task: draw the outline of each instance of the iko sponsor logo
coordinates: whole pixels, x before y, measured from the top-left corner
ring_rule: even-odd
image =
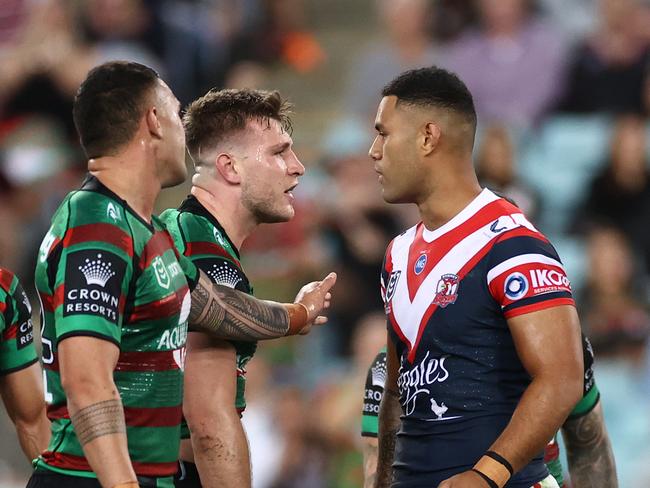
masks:
[[[418,399],[422,396],[431,397],[430,386],[437,382],[441,383],[447,380],[450,376],[448,371],[445,366],[446,355],[439,358],[429,358],[430,353],[428,350],[425,357],[417,364],[407,368],[403,356],[401,363],[397,382],[403,407],[406,415],[411,415],[415,411]]]
[[[121,295],[121,279],[116,277],[123,277],[126,266],[125,262],[113,253],[83,250],[68,254],[67,258],[63,317],[77,314],[94,315],[102,317],[114,323],[118,322],[119,304],[119,299]]]
[[[421,274],[424,269],[425,269],[427,261],[427,255],[423,253],[423,254],[420,255],[415,263],[414,267],[414,271],[416,275],[417,275]]]
[[[507,277],[505,281],[504,288],[504,292],[506,296],[511,300],[516,300],[521,298],[526,295],[529,289],[528,281],[523,274],[518,272],[514,272]]]
[[[555,287],[570,288],[570,281],[563,272],[553,269],[534,269],[530,271],[530,277],[533,288]]]

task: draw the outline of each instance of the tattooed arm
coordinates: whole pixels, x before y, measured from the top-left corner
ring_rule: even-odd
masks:
[[[276,338],[296,334],[307,334],[312,324],[323,324],[328,320],[318,314],[324,309],[329,307],[330,291],[336,280],[336,274],[330,273],[323,281],[311,283],[302,288],[293,304],[285,304],[257,299],[247,294],[226,286],[215,284],[201,271],[198,282],[192,294],[192,302],[189,320],[190,330],[204,332],[218,339],[253,341]]]
[[[119,356],[119,350],[116,345],[108,341],[86,336],[74,336],[65,339],[59,343],[57,352],[62,385],[67,397],[67,407],[76,434],[88,462],[103,487],[111,488],[129,482],[135,483],[127,486],[137,486],[136,476],[130,461],[128,450],[124,414],[119,394],[113,380],[113,372]]]
[[[616,488],[618,484],[616,474],[616,467],[611,445],[604,421],[602,408],[600,400],[593,409],[586,415],[567,420],[562,427],[562,433],[565,441],[572,485],[575,488]]]
[[[392,468],[397,434],[401,424],[400,416],[402,411],[397,390],[398,360],[394,345],[389,336],[387,346],[387,374],[383,397],[380,405],[379,414],[378,455],[374,488],[387,488],[391,486],[393,475]]]

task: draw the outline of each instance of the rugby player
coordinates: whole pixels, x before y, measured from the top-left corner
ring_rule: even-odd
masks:
[[[579,321],[563,265],[551,244],[525,217],[518,208],[479,185],[471,160],[477,119],[471,94],[458,77],[436,66],[404,72],[384,88],[375,121],[377,134],[369,153],[374,162],[385,201],[392,203],[416,203],[422,221],[395,238],[388,246],[381,275],[382,293],[388,318],[387,378],[379,415],[379,455],[375,487],[504,487],[521,488],[558,486],[542,461],[544,448],[582,396],[583,359]]]
[[[92,69],[76,95],[72,113],[91,172],[80,190],[70,193],[58,208],[40,250],[36,270],[36,281],[44,312],[43,359],[47,380],[48,414],[52,422],[52,438],[46,451],[37,459],[29,487],[172,487],[177,467],[182,411],[182,378],[188,322],[193,329],[208,331],[217,338],[236,340],[260,340],[305,332],[314,323],[323,323],[325,318],[318,315],[325,305],[333,279],[304,286],[296,304],[264,302],[223,285],[216,285],[177,250],[163,223],[152,212],[159,190],[182,182],[186,176],[184,132],[175,95],[151,68],[132,62],[110,62]]]
[[[192,193],[177,210],[168,210],[161,215],[174,239],[177,249],[186,255],[216,283],[252,294],[252,287],[241,265],[239,250],[246,239],[260,224],[289,221],[294,215],[292,191],[305,169],[293,151],[290,130],[289,106],[279,93],[254,90],[213,90],[192,103],[187,109],[184,118],[187,145],[195,167]],[[232,342],[213,339],[204,333],[190,332],[188,339],[183,408],[191,433],[184,431],[180,454],[180,468],[176,482],[176,487],[200,487],[243,488],[251,486],[250,456],[246,436],[239,417],[245,408],[245,366],[256,350],[256,342]],[[206,370],[219,374],[205,374]]]
[[[46,415],[43,394],[42,372],[33,338],[32,310],[31,305],[17,277],[11,271],[0,267],[0,394],[9,416],[15,426],[19,442],[25,455],[30,462],[37,457],[46,447],[50,437],[50,427]]]
[[[593,350],[587,337],[583,335],[584,380],[583,397],[574,408],[561,428],[569,458],[569,470],[573,488],[617,488],[616,468],[610,441],[604,421],[599,393],[592,368],[594,359]],[[376,356],[368,371],[366,379],[362,416],[361,434],[363,439],[364,488],[373,488],[375,479],[378,453],[378,415],[380,402],[383,395],[386,370],[386,348],[383,348]],[[561,488],[568,488],[565,482],[556,436],[545,447],[544,461],[548,469]]]

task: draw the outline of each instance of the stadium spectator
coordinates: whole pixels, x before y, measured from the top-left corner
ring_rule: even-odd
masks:
[[[533,11],[530,0],[478,0],[479,27],[469,31],[448,47],[443,56],[443,66],[455,72],[465,81],[474,95],[479,119],[482,123],[495,121],[526,126],[538,120],[556,101],[560,84],[566,49],[560,34]]]
[[[641,6],[637,0],[599,0],[599,19],[598,28],[574,51],[567,76],[567,88],[560,106],[561,111],[584,113],[601,111],[614,112],[641,112],[643,108],[642,95],[644,82],[650,60],[650,49],[649,24],[638,21],[648,18],[645,7]]]

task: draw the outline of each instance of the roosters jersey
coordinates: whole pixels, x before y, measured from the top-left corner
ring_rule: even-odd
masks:
[[[382,293],[389,322],[389,337],[394,342],[400,362],[398,385],[403,412],[401,428],[397,438],[394,467],[395,487],[434,486],[454,474],[470,469],[503,431],[531,380],[517,354],[507,323],[508,318],[556,306],[574,305],[569,281],[554,247],[525,217],[518,208],[485,189],[466,208],[440,228],[430,232],[421,222],[394,239],[387,250],[382,271]],[[506,486],[510,488],[527,488],[549,475],[541,453],[514,476]]]

